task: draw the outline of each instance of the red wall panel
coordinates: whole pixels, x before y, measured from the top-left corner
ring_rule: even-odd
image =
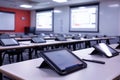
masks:
[[[26,26],[30,26],[30,11],[26,10],[20,10],[16,9],[6,8],[0,7],[0,11],[13,12],[15,12],[15,31],[13,32],[24,32],[24,27]],[[22,19],[23,16],[24,19]]]

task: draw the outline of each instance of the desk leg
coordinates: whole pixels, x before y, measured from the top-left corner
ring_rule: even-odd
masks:
[[[77,44],[73,43],[73,51],[77,50],[76,49],[76,45]]]
[[[91,45],[90,41],[85,41],[85,48],[87,48],[91,47]]]
[[[0,66],[2,66],[3,62],[2,55],[3,51],[0,51]]]
[[[0,51],[0,65],[1,67],[3,62],[2,55],[2,51]],[[2,73],[0,73],[0,80],[4,80],[2,78]]]
[[[106,43],[109,44],[110,44],[110,43],[109,39],[106,39]]]
[[[29,59],[32,59],[32,52],[33,52],[31,47],[30,49],[29,47]]]
[[[99,40],[98,43],[101,43],[103,41]]]
[[[3,76],[1,72],[0,75],[0,80],[3,80]]]

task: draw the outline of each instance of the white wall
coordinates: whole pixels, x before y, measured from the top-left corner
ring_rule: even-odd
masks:
[[[69,31],[69,7],[67,6],[68,7],[64,6],[65,7],[57,7],[53,9],[61,12],[59,13],[54,12],[54,32],[57,33],[68,33]]]
[[[36,12],[35,11],[31,11],[31,25],[32,27],[36,26]]]
[[[100,4],[100,8],[99,13],[100,13],[99,18],[99,31],[100,29],[99,33],[92,33],[95,34],[99,34],[114,35],[120,35],[120,7],[119,5],[119,7],[110,7],[108,6],[114,4],[118,4],[120,5],[120,2],[120,1],[116,0],[103,0],[103,1],[101,0]],[[70,10],[69,6],[63,6],[61,7],[57,7],[53,8],[56,10],[60,10],[62,12],[60,13],[54,13],[54,32],[57,33],[69,33],[69,28],[70,22],[69,24],[70,20],[69,21],[70,17],[69,19],[70,14]],[[31,26],[35,26],[35,11],[32,11],[31,18]]]
[[[100,21],[99,25],[100,29],[100,34],[114,35],[118,35],[120,31],[119,26],[120,28],[120,23],[119,22],[120,18],[119,15],[120,17],[119,11],[120,13],[120,5],[119,7],[115,6],[117,7],[110,7],[110,5],[117,4],[119,4],[120,2],[117,0],[116,1],[114,0],[112,1],[104,1],[100,2],[100,16],[99,21],[100,19],[99,23]]]

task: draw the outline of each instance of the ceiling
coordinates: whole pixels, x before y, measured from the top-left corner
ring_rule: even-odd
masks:
[[[58,3],[51,0],[0,0],[0,7],[4,7],[13,8],[27,10],[31,10],[40,9],[52,7],[62,6],[69,5],[81,4],[88,3],[98,2],[98,0],[68,0],[68,2],[62,3]],[[33,7],[29,9],[22,8],[18,7],[22,4],[28,4],[33,6]]]

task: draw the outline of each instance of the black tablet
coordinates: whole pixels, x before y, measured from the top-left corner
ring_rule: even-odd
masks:
[[[50,51],[42,52],[41,55],[47,64],[51,66],[56,72],[62,75],[64,75],[75,71],[78,70],[82,69],[87,67],[87,64],[84,62],[70,51],[67,49],[59,49]]]
[[[31,42],[34,43],[45,43],[47,41],[44,39],[39,37],[35,37],[31,39]]]
[[[2,46],[10,46],[19,45],[18,41],[17,41],[13,38],[9,38],[7,39],[0,39],[0,42]]]
[[[80,38],[80,36],[73,36],[72,39],[75,39],[79,40]]]
[[[67,41],[65,37],[61,36],[58,36],[54,39],[57,41]]]
[[[97,52],[94,52],[94,55],[95,53],[96,55],[98,51],[99,54],[102,54],[109,58],[115,56],[119,54],[119,52],[117,52],[117,51],[106,44],[105,43],[101,43],[97,45],[92,46],[96,49],[94,50],[97,51]],[[93,54],[93,53],[90,53],[92,54]]]

